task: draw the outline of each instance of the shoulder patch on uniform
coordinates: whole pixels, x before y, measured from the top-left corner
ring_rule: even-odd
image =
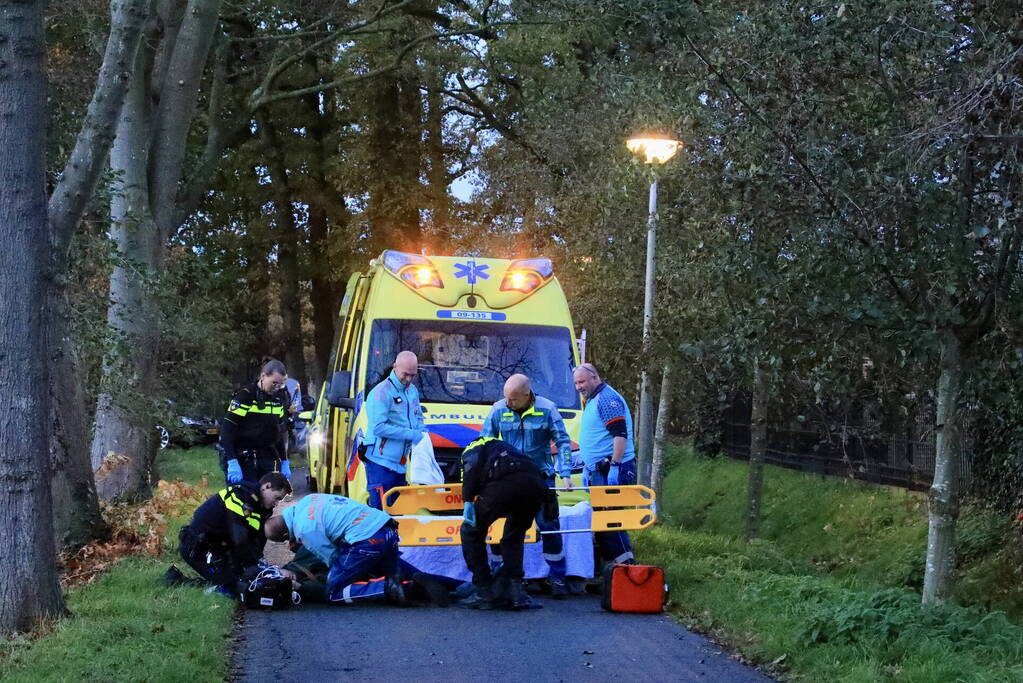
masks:
[[[230,404],[228,409],[231,410],[235,410],[240,409],[241,405],[241,403],[237,400],[232,400]]]

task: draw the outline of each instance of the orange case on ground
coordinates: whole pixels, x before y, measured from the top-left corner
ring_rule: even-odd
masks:
[[[657,566],[643,565],[609,564],[603,570],[602,607],[606,610],[616,612],[643,613],[658,613],[662,611],[667,595],[667,588],[663,569]]]

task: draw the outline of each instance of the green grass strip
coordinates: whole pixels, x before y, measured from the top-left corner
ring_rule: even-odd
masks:
[[[228,638],[236,605],[226,597],[192,588],[167,589],[163,585],[163,573],[172,562],[183,566],[176,554],[178,528],[188,521],[187,516],[169,520],[164,552],[160,557],[134,556],[123,559],[92,583],[72,589],[67,597],[71,616],[55,622],[51,633],[35,639],[23,636],[0,642],[0,681],[222,681],[227,677],[230,651]],[[213,490],[222,482],[213,449],[164,450],[160,456],[161,478],[197,483],[205,474]]]
[[[673,466],[660,501],[662,520],[654,529],[634,534],[639,561],[665,566],[671,590],[673,612],[688,626],[698,629],[785,679],[813,681],[992,681],[1023,681],[1023,630],[999,611],[987,611],[983,603],[969,608],[953,604],[924,608],[913,585],[927,528],[921,494],[768,468],[762,538],[748,544],[740,540],[746,469],[743,462],[699,457],[680,449],[672,453]],[[1001,556],[1005,528],[990,511],[973,511],[964,517],[964,566],[959,577],[978,577],[977,568]]]

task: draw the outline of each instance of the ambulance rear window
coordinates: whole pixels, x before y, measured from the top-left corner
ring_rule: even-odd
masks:
[[[372,324],[366,392],[387,377],[396,354],[404,349],[415,352],[419,360],[419,374],[416,381],[423,402],[488,404],[501,399],[505,380],[514,373],[530,376],[534,392],[549,399],[562,408],[579,408],[579,398],[572,381],[573,358],[571,337],[568,328],[454,320],[402,320],[376,319]]]

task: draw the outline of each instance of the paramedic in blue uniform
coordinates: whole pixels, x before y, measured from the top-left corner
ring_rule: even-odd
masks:
[[[481,436],[499,438],[517,449],[533,461],[544,477],[549,488],[555,488],[555,472],[559,473],[566,488],[571,490],[571,442],[557,407],[553,402],[532,392],[530,380],[525,374],[515,374],[508,378],[504,386],[504,398],[494,404],[481,430]],[[569,594],[565,580],[566,563],[561,534],[549,534],[542,537],[544,559],[549,567],[548,579],[553,597],[559,598]],[[542,509],[536,516],[537,527],[540,532],[561,530],[558,517],[547,520]],[[557,448],[556,462],[550,449],[553,441]]]
[[[632,417],[623,397],[602,380],[596,368],[591,363],[583,363],[572,372],[575,388],[584,396],[585,402],[581,423],[579,443],[584,463],[584,486],[605,486],[632,485],[636,483],[636,468]],[[634,563],[634,557],[628,532],[597,532],[595,536],[601,556],[605,561],[619,563]]]
[[[407,600],[399,575],[400,552],[398,546],[397,523],[386,513],[345,497],[331,494],[310,494],[264,524],[266,539],[274,541],[290,540],[306,549],[328,567],[326,582],[326,597],[332,603],[353,603],[383,599],[396,604],[406,604]]]
[[[396,355],[392,371],[386,379],[371,390],[366,401],[368,424],[362,457],[365,466],[370,506],[381,510],[383,493],[394,487],[406,485],[406,465],[412,449],[426,434],[418,390],[413,382],[418,373],[418,361],[416,355],[409,351],[403,351]]]

